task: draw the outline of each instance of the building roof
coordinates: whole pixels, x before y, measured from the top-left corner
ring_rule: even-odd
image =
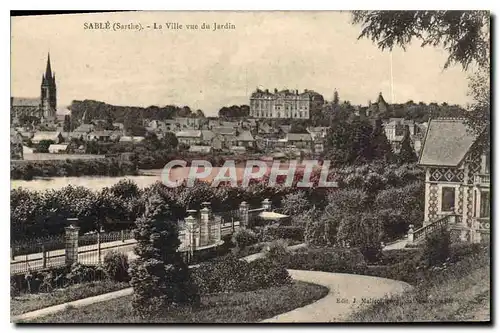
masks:
[[[51,144],[48,149],[49,151],[54,150],[66,150],[68,146],[68,144]]]
[[[201,137],[202,133],[200,130],[184,130],[176,133],[176,136],[179,137]]]
[[[202,135],[202,139],[205,141],[210,141],[215,137],[215,133],[213,131],[209,130],[201,130]]]
[[[307,133],[288,133],[286,137],[287,141],[312,141],[312,139],[311,134]]]
[[[94,129],[94,125],[92,124],[82,124],[79,126],[73,131],[78,132],[90,132]]]
[[[419,163],[421,165],[452,166],[456,166],[461,162],[476,140],[478,136],[471,133],[468,129],[464,119],[448,118],[430,120],[421,152]]]
[[[250,131],[242,131],[237,135],[236,139],[239,141],[254,141],[254,139]]]
[[[102,131],[94,131],[88,134],[90,136],[104,137],[111,136],[113,132],[114,131],[104,130]]]
[[[32,139],[32,141],[52,140],[56,140],[59,135],[61,134],[60,132],[52,131],[40,131],[35,133]]]
[[[235,129],[232,127],[215,127],[212,129],[215,133],[219,134],[226,135],[234,135],[235,133]]]
[[[206,146],[192,145],[194,146],[190,146],[189,151],[192,152],[203,152],[208,153],[212,151],[212,147],[210,146]]]
[[[40,98],[32,98],[16,97],[12,97],[11,100],[11,106],[24,106],[35,107],[39,107],[40,103]]]

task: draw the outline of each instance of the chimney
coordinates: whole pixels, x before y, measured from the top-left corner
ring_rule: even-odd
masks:
[[[274,90],[275,95],[278,91],[278,89],[276,87]]]

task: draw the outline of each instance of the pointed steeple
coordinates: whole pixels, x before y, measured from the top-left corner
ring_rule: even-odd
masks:
[[[50,53],[48,53],[47,63],[46,67],[45,78],[50,81],[52,80],[52,73],[50,61]]]

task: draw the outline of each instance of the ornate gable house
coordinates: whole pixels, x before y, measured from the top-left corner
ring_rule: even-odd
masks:
[[[429,230],[434,229],[441,224],[447,224],[452,229],[452,234],[464,241],[476,242],[489,240],[490,218],[490,156],[482,151],[477,143],[477,136],[470,133],[463,119],[456,119],[445,118],[430,120],[418,163],[426,170],[425,187],[425,202],[424,227],[416,231],[417,237]]]

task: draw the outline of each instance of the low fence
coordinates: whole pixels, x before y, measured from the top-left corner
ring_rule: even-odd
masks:
[[[97,265],[101,263],[107,252],[118,251],[129,256],[133,255],[133,249],[136,243],[131,230],[105,232],[82,235],[78,235],[79,229],[76,225],[72,224],[66,228],[66,235],[15,243],[11,246],[11,274],[16,274],[62,266],[77,262],[87,265]],[[263,203],[264,207],[250,210],[245,202],[241,203],[239,210],[211,213],[209,202],[203,203],[204,208],[199,211],[188,211],[189,215],[184,221],[176,221],[179,227],[179,239],[181,243],[178,250],[190,260],[199,256],[211,256],[222,243],[222,238],[232,234],[240,228],[248,226],[249,217],[256,217],[260,212],[270,209],[269,202],[266,198]]]

